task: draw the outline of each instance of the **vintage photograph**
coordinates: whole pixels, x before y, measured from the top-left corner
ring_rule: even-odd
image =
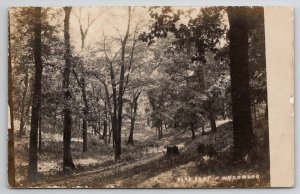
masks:
[[[13,188],[255,188],[270,187],[270,165],[265,30],[264,7],[179,7],[163,6],[139,7],[131,6],[73,7],[13,7],[9,8],[8,93],[8,178],[9,186]]]

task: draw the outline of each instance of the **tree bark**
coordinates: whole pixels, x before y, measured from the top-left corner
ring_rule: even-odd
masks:
[[[103,125],[104,125],[103,128],[103,133],[102,138],[105,144],[106,142],[107,144],[107,121],[105,118]]]
[[[10,112],[10,123],[11,125],[9,129],[8,130],[8,182],[11,188],[15,186],[15,160],[14,141],[14,125],[13,96],[13,81],[12,74],[11,53],[10,34],[10,25],[9,23],[8,36],[9,46],[8,51],[9,55],[8,56],[8,103]]]
[[[26,116],[25,120],[25,124],[24,128],[25,126],[24,132],[27,133],[25,132],[26,126],[26,122],[27,124],[27,125],[31,125],[30,122],[30,113],[32,100],[33,96],[33,92],[32,89],[29,89],[30,92],[28,101],[28,105],[27,105],[25,114]]]
[[[41,153],[42,145],[42,113],[41,109],[39,114],[38,129],[38,151],[39,155]]]
[[[106,135],[107,133],[107,126],[109,122],[109,119],[107,115],[109,114],[110,118],[110,121],[113,122],[114,118],[114,113],[112,112],[112,108],[110,100],[110,97],[107,85],[104,81],[100,79],[100,81],[103,85],[105,90],[105,97],[106,99],[105,104],[106,120],[105,118],[106,124],[106,130],[104,134],[104,130],[103,132],[103,138],[105,141],[106,143],[107,139]],[[114,78],[114,75],[112,71],[111,73],[111,80],[115,79]],[[107,143],[110,143],[111,132],[109,129],[109,142]],[[113,70],[111,67],[111,71]],[[115,85],[114,83],[113,85]],[[115,103],[114,104],[115,106]],[[104,135],[105,134],[105,137]]]
[[[163,138],[162,125],[160,125],[160,127],[158,129],[158,138],[161,139]]]
[[[191,127],[192,135],[192,139],[195,139],[195,131],[194,122],[191,122]]]
[[[137,99],[134,99],[133,105],[131,106],[133,106],[131,112],[131,123],[130,132],[128,140],[128,144],[134,145],[133,136],[134,127],[136,118],[137,106]]]
[[[85,80],[86,79],[82,78],[82,95],[84,103],[84,109],[83,113],[84,111],[83,126],[83,132],[82,130],[83,138],[83,150],[81,151],[86,152],[87,150],[87,119],[86,121],[88,114],[88,104],[86,94]]]
[[[71,66],[70,41],[70,35],[69,31],[70,25],[69,21],[70,19],[71,7],[64,7],[65,14],[64,23],[64,29],[65,51],[65,65],[63,75],[63,81],[64,103],[64,107],[63,111],[64,119],[63,126],[64,124],[63,143],[63,167],[64,169],[69,168],[74,169],[75,167],[72,158],[70,144],[71,146],[71,137],[72,121],[70,103],[71,99],[71,95],[69,87],[70,79]]]
[[[83,119],[83,128],[82,132],[83,138],[83,143],[82,152],[86,152],[87,150],[87,123],[86,119]]]
[[[254,134],[252,128],[251,117],[249,83],[248,51],[249,44],[248,43],[248,22],[250,16],[246,14],[250,8],[240,7],[229,7],[227,11],[230,25],[229,38],[230,41],[229,48],[230,66],[231,84],[232,108],[233,120],[234,158],[237,160],[243,158],[247,153],[254,145]]]
[[[34,16],[35,20],[34,27],[34,42],[33,47],[35,66],[35,74],[34,83],[32,104],[31,123],[30,137],[29,150],[29,159],[28,174],[28,178],[31,180],[35,179],[38,172],[37,171],[37,159],[38,161],[37,155],[38,147],[37,149],[38,131],[38,120],[40,111],[41,103],[41,89],[42,67],[43,69],[42,63],[41,52],[42,48],[41,35],[41,19],[42,15],[41,11],[41,7],[37,7],[35,8],[34,9]]]
[[[213,110],[210,110],[209,113],[209,117],[211,129],[211,132],[216,132],[217,130],[215,119],[215,118]]]
[[[257,119],[257,113],[256,115],[257,110],[256,112],[256,106],[254,102],[253,106],[254,118],[254,123],[256,123]]]
[[[23,92],[21,106],[21,112],[20,123],[19,136],[25,135],[24,134],[25,130],[24,132],[25,118],[25,103],[27,95],[28,85],[28,70],[26,69],[25,71],[24,86],[25,87]]]
[[[118,106],[117,125],[115,144],[115,160],[119,160],[121,156],[121,137],[122,119],[123,101],[124,85],[125,65],[125,53],[126,45],[129,35],[130,24],[131,16],[131,9],[132,8],[128,7],[128,23],[126,33],[124,38],[122,42],[121,56],[120,69],[120,79],[119,83],[118,102],[117,100]]]
[[[117,93],[116,86],[117,88],[115,81],[115,76],[112,64],[110,64],[110,70],[111,82],[113,94],[113,107],[111,123],[112,142],[112,143],[115,148],[116,135],[117,131],[117,123],[118,125],[117,118],[117,104],[118,106],[117,99]],[[116,154],[116,149],[115,151],[115,156]],[[115,157],[116,159],[116,156]]]

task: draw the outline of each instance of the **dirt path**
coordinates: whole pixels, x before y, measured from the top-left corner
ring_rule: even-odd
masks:
[[[98,185],[102,187],[105,186],[104,183],[112,183],[111,180],[116,177],[119,177],[121,172],[129,172],[131,169],[139,167],[158,160],[163,157],[163,154],[158,154],[156,155],[136,160],[131,162],[132,163],[127,162],[113,163],[110,166],[101,168],[100,169],[84,172],[80,172],[72,174],[66,175],[60,178],[42,181],[32,185],[32,187],[64,187],[68,184],[68,187],[88,187],[94,185]],[[103,183],[100,185],[98,184]]]
[[[163,154],[157,154],[157,155],[142,159],[134,161],[130,163],[125,162],[121,163],[113,164],[109,167],[97,170],[75,174],[54,180],[49,180],[41,182],[31,186],[34,187],[50,187],[54,188],[56,187],[81,188],[118,188],[127,187],[125,188],[135,187],[139,184],[150,178],[183,164],[187,163],[196,158],[188,157],[185,155],[181,155],[180,157],[167,159]]]

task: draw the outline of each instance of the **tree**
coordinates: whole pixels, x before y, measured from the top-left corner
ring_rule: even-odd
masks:
[[[65,65],[63,75],[63,81],[62,86],[63,84],[64,102],[64,107],[63,111],[64,119],[63,126],[64,124],[63,143],[63,165],[64,169],[69,168],[74,169],[75,167],[72,158],[70,144],[71,146],[71,138],[72,122],[71,111],[70,102],[72,97],[69,86],[70,84],[71,62],[70,40],[70,31],[69,33],[70,25],[70,15],[72,8],[73,7],[64,7],[65,16],[64,21],[64,29],[65,51]]]
[[[20,125],[19,134],[21,137],[24,133],[25,117],[24,119],[25,115],[25,104],[28,90],[29,82],[29,74],[27,68],[25,71],[24,86],[25,86],[24,89],[22,99],[21,106]]]
[[[121,50],[121,55],[120,68],[120,72],[119,87],[117,103],[118,103],[118,108],[117,121],[118,121],[116,130],[115,149],[115,158],[116,160],[120,159],[121,153],[121,137],[122,119],[123,101],[124,87],[125,67],[125,51],[127,42],[129,35],[130,26],[131,20],[131,9],[132,8],[128,7],[128,22],[125,36],[122,38],[121,45],[122,43]]]
[[[222,24],[224,13],[221,7],[217,8],[213,7],[201,8],[198,14],[196,10],[188,9],[186,13],[196,12],[197,16],[193,19],[190,14],[184,15],[183,11],[179,9],[173,9],[170,7],[161,7],[159,13],[155,10],[158,8],[150,8],[150,16],[154,19],[154,23],[149,27],[150,33],[143,32],[140,36],[141,41],[147,41],[149,45],[153,44],[158,38],[164,38],[173,35],[174,39],[172,43],[173,47],[171,52],[180,53],[185,53],[189,57],[188,62],[183,62],[176,67],[178,68],[173,70],[177,71],[179,66],[183,70],[194,74],[188,79],[191,79],[193,90],[197,89],[198,91],[207,96],[206,100],[205,110],[207,114],[201,114],[207,116],[210,121],[212,133],[216,131],[216,125],[215,120],[216,116],[216,110],[215,101],[217,101],[217,97],[208,92],[210,87],[214,85],[218,78],[217,74],[215,72],[220,72],[224,69],[222,65],[211,64],[210,59],[206,57],[210,55],[214,57],[222,50],[222,46],[220,46],[220,41],[225,38],[226,32],[226,27]],[[180,23],[182,18],[188,19],[188,23]],[[207,73],[209,72],[213,72],[215,73]]]
[[[232,107],[233,122],[234,144],[234,158],[239,159],[243,157],[253,147],[254,143],[254,134],[252,129],[250,103],[249,76],[249,60],[248,53],[249,45],[248,41],[249,25],[249,17],[252,16],[247,14],[250,8],[240,7],[229,7],[227,10],[229,21],[230,26],[229,37],[229,51],[230,65],[231,85]]]
[[[8,182],[11,187],[15,187],[15,159],[14,140],[14,122],[13,97],[12,92],[13,94],[13,86],[12,73],[11,54],[11,35],[10,26],[9,24],[8,33],[8,39],[9,43],[8,54],[8,95],[9,115],[11,127],[8,130]]]
[[[101,48],[101,52],[104,51],[104,56],[106,63],[108,66],[107,70],[109,71],[110,81],[112,92],[112,117],[111,122],[113,135],[113,139],[115,151],[115,160],[119,160],[121,156],[121,134],[123,115],[123,98],[129,79],[129,75],[131,71],[132,64],[135,47],[136,40],[135,35],[137,34],[136,27],[134,33],[133,43],[128,55],[128,51],[130,39],[130,28],[132,21],[132,11],[130,6],[126,11],[128,15],[127,19],[127,23],[124,35],[121,35],[118,29],[115,28],[119,36],[118,38],[114,38],[112,42],[116,43],[115,39],[120,47],[117,51],[113,51],[114,53],[110,58],[107,53],[112,50],[111,46],[113,43],[108,48],[107,40],[107,36],[103,33],[103,51]],[[118,66],[114,66],[117,62]]]
[[[42,50],[41,33],[41,27],[42,9],[41,7],[37,7],[35,8],[34,9],[34,15],[35,21],[33,31],[34,29],[34,42],[33,47],[35,66],[35,75],[34,82],[32,107],[31,120],[30,140],[29,149],[29,160],[28,175],[29,179],[34,179],[36,178],[37,170],[37,150],[38,128],[38,120],[40,111],[41,103],[41,88],[42,70],[43,70],[41,54]]]
[[[138,105],[138,100],[141,93],[141,91],[133,91],[132,96],[132,101],[130,103],[130,117],[131,121],[130,132],[129,137],[127,143],[133,145],[134,145],[133,136],[134,126],[136,118]]]

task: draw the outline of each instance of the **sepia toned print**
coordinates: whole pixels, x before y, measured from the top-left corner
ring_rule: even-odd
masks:
[[[19,188],[191,188],[237,188],[270,187],[270,162],[266,57],[264,7],[141,7],[12,7],[9,11],[9,113],[10,117],[9,134],[9,159],[8,164],[9,186]]]

